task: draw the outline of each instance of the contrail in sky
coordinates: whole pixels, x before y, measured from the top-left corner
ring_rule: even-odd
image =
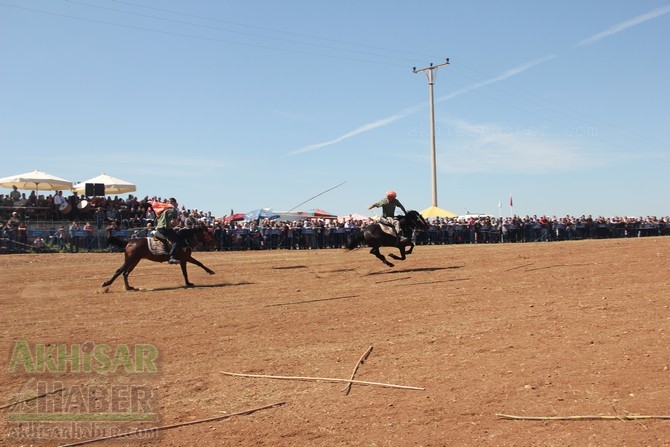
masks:
[[[287,156],[310,152],[335,144],[363,133],[380,128],[399,120],[416,112],[421,109],[424,105],[408,108],[395,115],[366,124],[331,140],[306,146],[291,152]],[[589,45],[634,26],[670,13],[670,5],[668,5],[624,21],[579,42],[574,46],[582,46]],[[448,100],[460,95],[511,77],[521,73],[535,66],[548,61],[557,57],[557,55],[549,55],[512,68],[493,78],[467,86],[455,92],[437,99],[440,102]]]
[[[335,144],[360,134],[385,126],[412,114],[426,106],[424,104],[408,108],[392,116],[378,120],[368,124],[363,125],[353,130],[331,140],[306,146],[297,150],[288,153],[287,156],[290,156],[313,151]],[[554,55],[550,55],[540,59],[525,63],[511,69],[507,70],[498,76],[478,83],[473,84],[436,100],[440,102],[448,100],[454,97],[482,87],[511,77],[529,69],[534,66],[552,59],[558,56]]]
[[[454,97],[493,83],[501,81],[521,73],[535,66],[548,61],[557,57],[557,55],[549,55],[542,58],[522,64],[516,67],[509,69],[497,76],[481,82],[472,84],[448,95],[438,98],[438,101],[443,101],[451,99]]]
[[[412,114],[422,107],[417,106],[415,107],[409,108],[393,116],[381,119],[376,121],[359,127],[351,131],[331,140],[315,144],[313,144],[291,152],[286,155],[289,156],[321,149],[321,148],[335,144],[347,139],[368,131],[385,126],[389,124]]]
[[[574,46],[583,46],[592,44],[612,35],[619,33],[629,28],[670,13],[670,5],[664,7],[658,8],[647,13],[635,17],[612,26],[603,31],[598,33],[579,42]]]

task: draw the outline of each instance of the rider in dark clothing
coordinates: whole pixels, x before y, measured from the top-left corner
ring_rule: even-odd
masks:
[[[156,227],[156,232],[157,232],[171,242],[170,257],[168,261],[171,264],[180,264],[179,260],[175,259],[174,255],[180,250],[183,244],[182,238],[179,235],[174,229],[178,225],[179,217],[178,205],[175,198],[170,198],[169,203],[173,206],[166,209],[158,216]]]

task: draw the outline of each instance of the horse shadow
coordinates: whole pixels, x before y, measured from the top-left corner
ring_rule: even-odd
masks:
[[[188,289],[205,289],[209,288],[214,289],[230,287],[234,287],[254,284],[255,283],[243,281],[238,283],[228,283],[206,284],[194,286]],[[176,285],[174,286],[167,286],[147,288],[137,288],[133,291],[140,292],[160,292],[178,290],[183,290],[185,287]]]
[[[425,272],[432,272],[446,270],[454,270],[459,269],[465,266],[451,266],[449,267],[430,267],[412,268],[402,269],[386,270],[374,272],[367,273],[366,277],[367,276],[382,275],[390,275],[403,274]]]

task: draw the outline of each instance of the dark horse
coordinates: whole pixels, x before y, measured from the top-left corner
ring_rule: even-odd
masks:
[[[125,257],[123,265],[115,272],[111,279],[102,284],[103,287],[111,285],[118,276],[122,274],[124,281],[126,290],[137,290],[129,285],[128,276],[142,259],[147,259],[156,262],[166,262],[169,258],[168,250],[163,254],[153,254],[149,248],[149,238],[145,237],[125,241],[115,236],[110,236],[107,240],[107,245],[111,244],[125,249]],[[194,284],[189,282],[187,271],[187,263],[192,263],[200,267],[210,274],[216,273],[192,257],[192,251],[190,246],[199,242],[206,243],[209,237],[206,226],[199,226],[194,228],[186,228],[179,231],[180,236],[187,243],[175,254],[175,258],[179,260],[186,287],[194,287]]]
[[[368,246],[372,247],[370,253],[374,255],[388,266],[392,267],[395,265],[388,261],[384,255],[380,253],[380,247],[397,247],[400,252],[400,256],[393,254],[388,255],[397,260],[405,260],[407,254],[411,254],[415,245],[411,240],[411,236],[414,230],[427,230],[429,225],[423,217],[417,211],[411,210],[404,216],[397,216],[404,235],[408,237],[408,242],[404,244],[399,244],[397,237],[382,230],[382,224],[378,223],[372,224],[365,227],[357,234],[352,239],[345,247],[350,250],[358,247],[361,242],[365,242]],[[409,250],[405,248],[409,246]]]

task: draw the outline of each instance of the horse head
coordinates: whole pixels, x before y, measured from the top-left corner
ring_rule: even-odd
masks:
[[[199,243],[204,243],[208,238],[207,236],[208,230],[206,225],[200,222],[192,226],[181,228],[178,232],[183,241],[184,241],[190,246],[195,246]]]
[[[198,222],[192,229],[194,239],[205,246],[208,246],[213,241],[210,229],[206,224],[202,222]]]
[[[410,210],[405,214],[404,218],[404,222],[407,227],[413,230],[415,229],[422,230],[427,230],[430,226],[423,216],[418,212],[414,210]]]

